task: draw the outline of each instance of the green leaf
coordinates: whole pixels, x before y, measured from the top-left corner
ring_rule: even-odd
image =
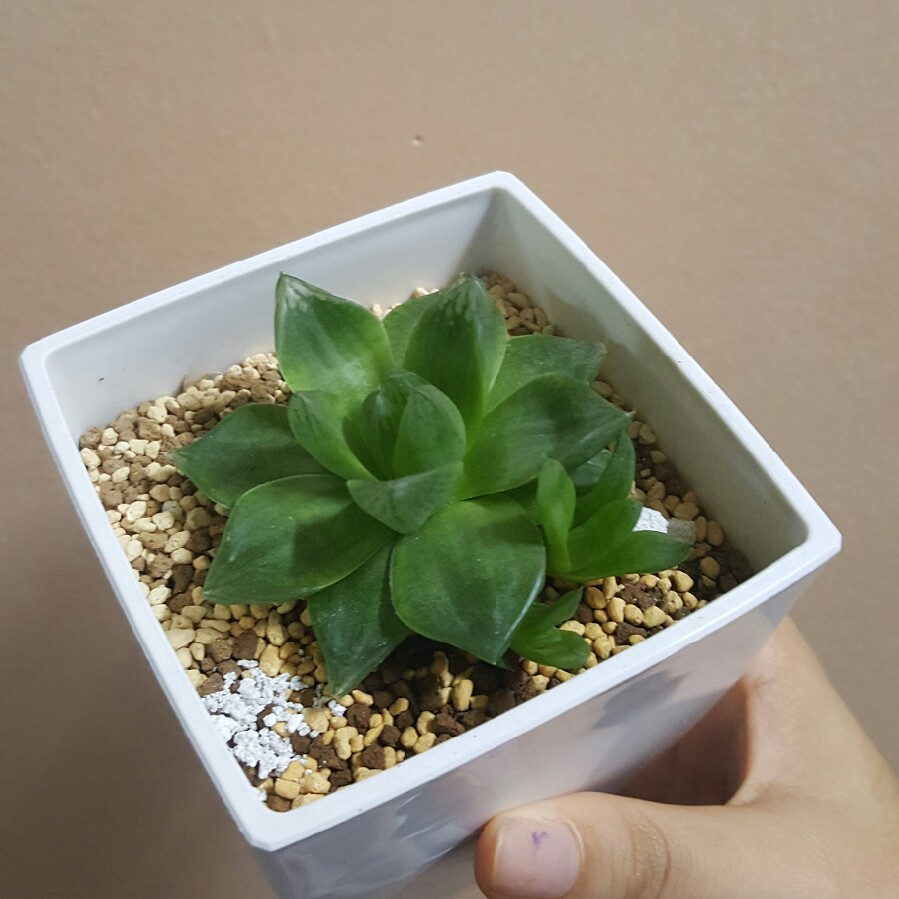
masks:
[[[466,450],[464,421],[456,406],[444,393],[432,385],[423,382],[411,389],[399,423],[393,457],[393,470],[398,475],[413,474],[462,460]]]
[[[275,343],[279,365],[285,380],[293,392],[323,390],[337,394],[351,405],[361,403],[393,366],[393,357],[383,325],[371,312],[356,304],[340,298],[290,275],[281,274],[276,288]]]
[[[459,412],[450,399],[435,387],[411,372],[400,370],[387,375],[380,387],[365,400],[358,416],[360,441],[359,454],[370,462],[383,480],[419,473],[461,460],[465,451],[465,429]]]
[[[517,390],[536,378],[546,374],[562,374],[585,383],[592,382],[598,371],[604,355],[604,346],[597,342],[534,334],[514,337],[509,340],[497,377],[488,399],[488,409],[493,408]]]
[[[472,276],[463,276],[446,289],[431,296],[440,298],[431,301],[411,330],[403,365],[428,381],[448,396],[457,406],[467,427],[473,427],[482,417],[486,400],[500,366],[507,341],[507,336],[502,316],[489,297],[480,281]]]
[[[554,459],[548,458],[543,462],[538,475],[536,496],[539,520],[544,532],[547,549],[547,569],[552,570],[566,570],[570,564],[568,552],[568,535],[574,519],[576,496],[574,486],[561,463]]]
[[[572,619],[580,602],[582,590],[576,589],[565,594],[553,603],[534,603],[527,611],[513,634],[511,647],[517,655],[540,664],[573,670],[583,667],[589,653],[589,647],[585,640],[575,633],[560,630],[555,626]]]
[[[649,531],[632,531],[643,509],[639,503],[627,499],[608,503],[581,525],[572,530],[569,536],[570,569],[565,572],[551,572],[572,581],[583,581],[624,574],[652,573],[672,567],[682,561],[690,551],[691,545],[678,541],[665,534]]]
[[[363,681],[409,633],[393,609],[389,588],[389,565],[393,545],[389,543],[348,576],[310,597],[308,603],[312,624],[328,677],[328,692],[333,696],[344,695]]]
[[[541,536],[518,503],[502,495],[448,505],[432,517],[419,532],[401,538],[396,546],[391,567],[391,589],[396,612],[410,629],[431,639],[449,643],[492,664],[499,664],[518,623],[544,581],[545,552]]]
[[[599,563],[610,557],[616,548],[632,531],[640,515],[642,507],[636,502],[625,500],[606,504],[587,520],[569,533],[568,545],[571,567],[566,571],[549,571],[554,575],[567,578],[575,571],[587,570],[595,563]],[[634,572],[622,571],[616,573],[621,574]]]
[[[230,508],[243,493],[263,483],[293,475],[323,472],[321,465],[297,443],[289,427],[287,409],[283,406],[251,403],[237,408],[221,420],[208,434],[189,444],[170,453],[171,462],[210,499]]]
[[[519,487],[504,491],[503,495],[508,496],[522,506],[525,512],[533,523],[540,526],[540,518],[537,501],[537,481],[533,480],[528,483]]]
[[[590,491],[578,498],[575,520],[577,524],[584,522],[607,503],[626,499],[630,494],[634,481],[636,464],[634,446],[627,433],[623,430],[617,441],[598,480]]]
[[[599,480],[611,456],[611,450],[603,449],[584,463],[569,472],[570,476],[578,494],[589,491]]]
[[[371,474],[352,451],[347,441],[344,428],[344,407],[340,398],[328,392],[315,390],[293,393],[288,402],[288,420],[296,441],[325,468],[345,479],[354,478],[370,478]]]
[[[607,554],[594,560],[592,564],[571,573],[570,580],[583,581],[623,574],[637,574],[654,573],[674,567],[684,560],[692,548],[691,544],[678,541],[666,534],[650,531],[637,531],[630,534],[612,550]]]
[[[567,592],[553,602],[533,604],[526,613],[525,620],[529,625],[556,626],[573,619],[583,595],[583,588],[576,588]]]
[[[399,363],[404,359],[410,335],[422,314],[429,308],[442,300],[442,293],[438,291],[421,297],[411,297],[390,311],[382,320],[395,358]]]
[[[466,457],[467,494],[474,496],[515,488],[535,478],[544,459],[548,457],[556,459],[569,469],[582,464],[615,438],[628,421],[628,416],[604,400],[589,387],[566,376],[551,374],[537,378],[507,398],[484,418]]]
[[[204,598],[217,603],[279,603],[295,599],[326,587],[351,573],[393,538],[389,529],[360,510],[352,500],[343,481],[332,475],[300,475],[262,484],[243,494],[233,507],[204,585]]]
[[[399,533],[406,534],[419,530],[437,510],[453,499],[462,475],[462,462],[455,462],[432,470],[390,480],[349,480],[347,486],[355,502],[367,513]]]
[[[393,478],[393,457],[399,425],[408,397],[407,380],[418,377],[399,370],[387,376],[381,386],[370,394],[363,403],[356,419],[358,424],[354,432],[358,437],[358,445],[354,445],[357,455],[364,460],[368,468],[381,479]]]

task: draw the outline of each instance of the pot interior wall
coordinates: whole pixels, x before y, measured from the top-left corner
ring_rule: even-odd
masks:
[[[251,354],[273,350],[274,286],[282,270],[364,304],[400,302],[417,284],[438,286],[465,268],[490,204],[491,193],[483,191],[370,228],[345,225],[194,279],[93,319],[66,332],[70,339],[51,353],[47,370],[73,440],[90,427],[112,420],[118,412],[147,399],[177,391],[184,377],[222,370]]]
[[[573,251],[514,197],[498,192],[486,215],[477,246],[468,262],[477,271],[495,269],[505,274],[536,301],[566,336],[602,340],[608,347],[602,373],[654,429],[663,448],[700,497],[704,511],[720,520],[733,542],[759,571],[802,543],[809,535],[797,511],[769,473],[748,453],[743,440],[760,440],[729,401],[721,401],[702,386],[706,377],[690,357],[642,306],[625,305],[624,298],[635,299],[625,285],[602,264],[597,265],[586,247]],[[634,326],[634,317],[644,328]]]

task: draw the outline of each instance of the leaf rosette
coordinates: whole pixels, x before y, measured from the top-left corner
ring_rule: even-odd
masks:
[[[229,414],[206,435],[172,454],[174,465],[230,514],[203,588],[206,600],[216,603],[279,603],[305,597],[333,695],[342,695],[362,681],[410,632],[452,645],[494,665],[503,665],[507,652],[568,670],[583,666],[589,648],[584,639],[557,627],[574,615],[582,591],[575,589],[551,604],[537,600],[548,575],[574,584],[618,574],[656,571],[679,563],[690,547],[663,534],[633,531],[641,506],[629,499],[634,477],[634,449],[625,431],[630,418],[591,389],[603,356],[602,344],[545,335],[508,337],[500,313],[477,277],[463,275],[443,290],[398,305],[382,321],[362,307],[284,273],[276,286],[275,349],[291,397],[286,405],[245,404]]]

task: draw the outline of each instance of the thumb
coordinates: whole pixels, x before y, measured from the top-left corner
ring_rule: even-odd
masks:
[[[794,844],[787,859],[777,837],[777,808],[766,810],[763,804],[722,807],[673,806],[598,793],[581,793],[533,804],[495,817],[485,828],[477,844],[475,870],[478,886],[491,899],[518,897],[585,897],[611,899],[637,897],[727,896],[731,899],[757,899],[761,896],[811,895],[809,877],[821,863],[805,864]]]

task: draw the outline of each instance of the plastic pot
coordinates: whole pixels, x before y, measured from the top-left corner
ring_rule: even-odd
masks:
[[[591,786],[611,789],[690,727],[739,677],[752,657],[824,563],[840,549],[839,533],[793,475],[731,402],[632,293],[556,216],[511,174],[492,173],[401,203],[151,295],[46,338],[25,349],[20,364],[54,459],[139,644],[218,791],[281,897],[343,897],[389,893],[413,879],[503,808]],[[532,297],[567,336],[605,340],[609,350],[602,373],[651,423],[666,453],[758,573],[749,580],[662,632],[540,696],[423,754],[306,807],[280,814],[266,808],[221,739],[139,589],[78,455],[77,437],[89,427],[112,420],[120,410],[175,390],[185,376],[223,369],[252,353],[271,350],[274,283],[282,269],[358,302],[392,304],[418,286],[441,286],[461,271],[501,271]]]

